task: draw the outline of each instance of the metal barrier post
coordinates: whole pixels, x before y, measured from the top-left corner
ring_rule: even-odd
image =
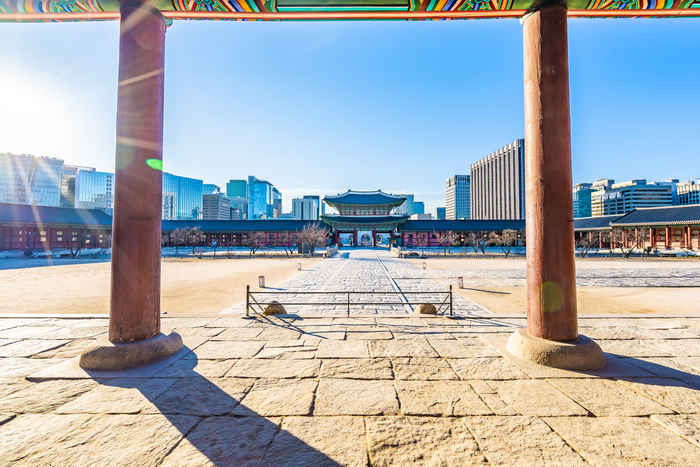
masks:
[[[245,319],[249,319],[254,318],[249,315],[250,303],[250,287],[248,284],[246,287],[246,311],[245,315],[241,316],[241,318]]]
[[[451,283],[449,287],[450,303],[450,316],[453,316],[453,298],[452,289],[452,285]]]

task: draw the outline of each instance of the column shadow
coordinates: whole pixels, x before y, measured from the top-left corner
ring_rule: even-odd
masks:
[[[210,379],[194,371],[200,362],[194,352],[190,352],[151,378],[129,378],[105,380],[100,376],[101,385],[137,389],[154,407],[140,413],[145,414],[162,414],[183,436],[160,464],[165,466],[194,465],[210,465],[219,467],[266,466],[310,466],[339,467],[340,464],[312,446],[282,429],[280,416],[263,417],[241,403],[254,387],[256,379],[225,377]],[[313,402],[307,415],[311,417]],[[290,398],[295,395],[290,391]]]

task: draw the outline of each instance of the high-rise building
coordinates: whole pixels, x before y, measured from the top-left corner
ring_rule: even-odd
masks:
[[[454,175],[446,180],[446,219],[453,220],[471,219],[471,213],[470,200],[471,196],[470,189],[470,175]]]
[[[202,180],[193,179],[179,176],[163,172],[163,187],[162,191],[163,207],[162,218],[169,220],[196,220],[202,218],[203,186]]]
[[[700,204],[700,179],[696,180],[692,180],[682,183],[678,183],[677,188],[677,204],[681,205]]]
[[[314,200],[315,205],[317,210],[317,214],[316,218],[319,219],[321,215],[325,214],[325,204],[318,195],[304,195],[302,199],[309,199]]]
[[[62,173],[62,177],[60,201],[60,207],[65,207],[72,208],[76,207],[75,192],[75,187],[76,175],[79,170],[86,172],[96,172],[95,168],[70,165],[64,164]]]
[[[471,219],[482,220],[490,220],[503,219],[516,220],[525,219],[525,186],[524,179],[525,139],[519,139],[471,165],[470,169],[471,179]],[[448,219],[450,218],[448,204]]]
[[[270,183],[264,180],[259,179],[253,176],[248,176],[248,197],[247,195],[248,204],[247,208],[248,212],[247,218],[250,220],[266,218],[277,218],[282,211],[282,194]]]
[[[591,193],[592,216],[597,216],[625,214],[637,208],[665,206],[673,205],[672,187],[668,185],[647,184],[646,179],[638,179],[615,184],[613,180],[605,180],[605,184],[598,181],[593,184],[604,187]]]
[[[93,169],[85,170],[79,169],[75,176],[74,208],[97,209],[102,210],[111,216],[113,212],[114,190],[114,173],[100,172]]]
[[[236,179],[238,180],[230,180],[226,185],[226,194],[230,199],[237,198],[248,198],[248,182],[245,180]]]
[[[301,198],[303,199],[292,199],[292,218],[299,220],[318,220],[318,208],[316,204],[314,199]]]
[[[231,220],[231,214],[230,201],[228,197],[220,193],[214,194],[203,194],[203,220]]]
[[[0,155],[0,202],[20,204],[30,204],[42,206],[60,206],[60,200],[64,160],[28,155],[17,155],[8,153]]]
[[[591,217],[591,193],[593,190],[593,183],[579,183],[573,187],[573,208],[574,218]]]
[[[419,201],[415,201],[414,204],[414,214],[425,214],[425,207],[424,202]]]
[[[439,220],[446,220],[446,208],[444,207],[437,207],[436,210],[436,219]]]
[[[248,198],[238,197],[234,198],[229,198],[231,208],[238,210],[239,214],[239,220],[243,220],[247,219],[248,207]],[[236,219],[231,218],[235,221]]]
[[[233,207],[231,207],[230,210],[230,220],[242,220],[241,214],[241,210]]]
[[[653,185],[665,185],[671,187],[672,197],[672,201],[673,205],[678,205],[677,186],[679,182],[679,179],[667,179],[669,180],[658,181],[653,183]]]
[[[217,194],[221,193],[220,187],[214,184],[203,184],[203,193],[204,195],[211,194]]]

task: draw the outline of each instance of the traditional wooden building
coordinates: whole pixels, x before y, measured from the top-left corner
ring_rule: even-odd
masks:
[[[438,234],[452,231],[459,236],[459,245],[463,246],[467,244],[467,235],[475,232],[486,241],[490,232],[500,233],[504,230],[516,230],[521,237],[525,227],[525,220],[408,220],[399,227],[399,235],[400,243],[406,248],[427,247],[440,247]],[[523,244],[522,239],[517,244]]]
[[[592,232],[600,232],[599,239],[599,248],[610,248],[610,240],[607,233],[616,228],[630,229],[636,233],[633,238],[630,234],[628,241],[637,242],[640,248],[650,247],[654,249],[682,249],[695,250],[700,249],[700,205],[687,205],[681,206],[646,208],[636,209],[624,215],[604,216],[575,219],[574,226],[577,238]]]
[[[338,210],[339,214],[333,215],[324,215],[320,218],[333,229],[333,244],[342,243],[342,246],[389,246],[396,232],[399,225],[408,220],[409,216],[391,214],[391,210],[406,202],[406,197],[385,193],[380,190],[374,191],[349,191],[333,196],[327,196],[323,199],[328,205]]]
[[[49,250],[79,246],[84,249],[97,248],[110,248],[111,242],[112,218],[107,214],[97,209],[79,209],[4,203],[0,203],[0,251],[36,249]]]

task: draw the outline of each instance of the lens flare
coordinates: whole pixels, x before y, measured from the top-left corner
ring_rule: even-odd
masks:
[[[162,160],[158,159],[148,159],[146,162],[147,165],[153,169],[161,171],[163,170],[163,165]]]

